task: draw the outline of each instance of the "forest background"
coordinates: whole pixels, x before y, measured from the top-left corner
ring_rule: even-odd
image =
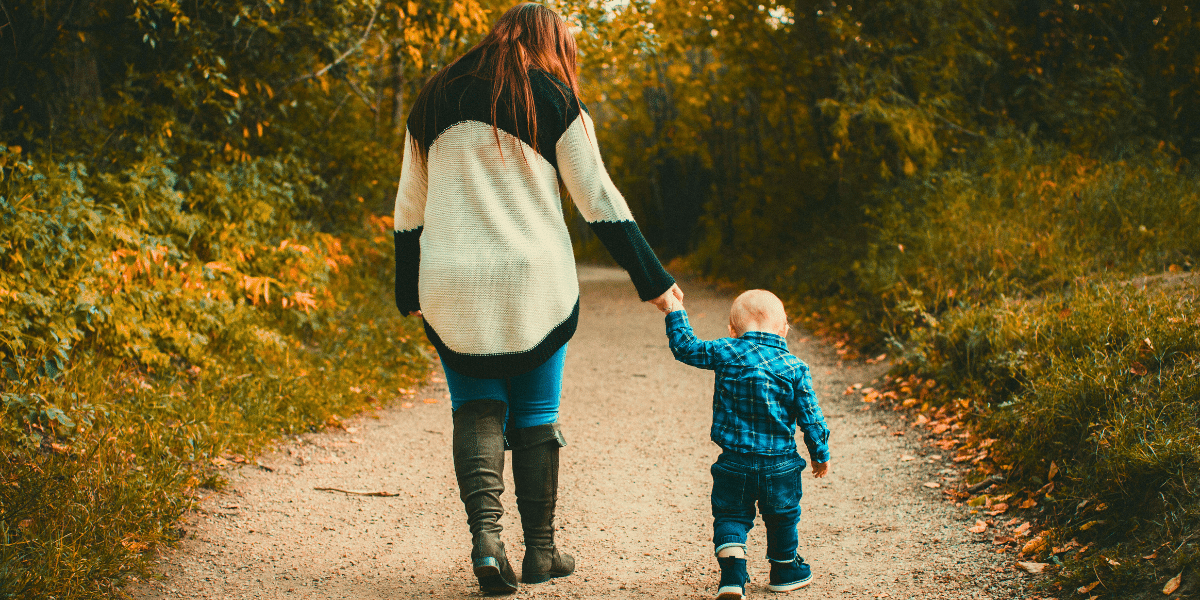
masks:
[[[1200,548],[1200,321],[1193,270],[1200,245],[1200,24],[1187,2],[1016,0],[878,0],[844,1],[633,0],[603,5],[564,1],[551,4],[579,26],[583,90],[610,170],[659,254],[702,276],[778,291],[810,327],[833,339],[847,359],[894,360],[887,387],[863,395],[929,422],[937,442],[997,486],[953,498],[1008,515],[1024,511],[1040,524],[1028,538],[1011,541],[1027,560],[1048,562],[1050,588],[1115,598],[1196,574]],[[5,0],[0,9],[0,597],[116,598],[123,580],[144,575],[149,553],[180,535],[175,523],[203,488],[221,487],[220,466],[248,460],[279,436],[339,425],[342,416],[409,398],[432,358],[418,326],[391,306],[391,214],[407,108],[425,80],[479,39],[506,4],[487,0],[359,1]],[[604,255],[566,202],[581,257]]]

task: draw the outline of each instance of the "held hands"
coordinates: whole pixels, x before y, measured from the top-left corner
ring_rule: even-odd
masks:
[[[828,473],[829,469],[829,463],[828,461],[824,463],[812,463],[812,473],[815,478],[822,478]]]
[[[665,314],[683,309],[682,301],[684,294],[677,284],[674,285],[657,298],[648,301]]]

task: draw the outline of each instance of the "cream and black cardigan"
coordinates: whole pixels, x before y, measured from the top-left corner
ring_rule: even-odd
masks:
[[[422,311],[428,336],[450,368],[476,378],[506,378],[530,371],[544,362],[573,336],[579,315],[579,290],[571,243],[563,217],[559,178],[585,219],[616,261],[629,273],[642,301],[658,297],[674,284],[642,236],[625,201],[605,171],[588,111],[559,80],[539,70],[529,71],[537,114],[536,146],[523,121],[513,122],[508,106],[497,107],[497,142],[490,113],[490,82],[464,74],[471,66],[460,61],[443,96],[431,100],[424,124],[425,138],[417,141],[428,151],[425,162],[412,150],[412,114],[395,208],[396,302],[402,312]]]

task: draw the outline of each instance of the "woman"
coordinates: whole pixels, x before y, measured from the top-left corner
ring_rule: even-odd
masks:
[[[669,296],[682,297],[682,293],[645,242],[625,202],[603,168],[590,116],[578,98],[575,42],[563,18],[538,4],[524,3],[507,10],[483,41],[431,78],[416,99],[407,122],[406,147],[395,210],[396,302],[402,313],[423,315],[426,332],[442,360],[451,394],[455,470],[472,535],[472,566],[484,593],[512,593],[518,585],[499,538],[504,450],[511,447],[516,497],[526,545],[521,581],[538,583],[574,572],[574,559],[555,547],[553,519],[557,496],[559,448],[566,444],[557,422],[565,347],[577,328],[579,292],[571,245],[561,210],[560,181],[605,247],[629,273],[640,297],[664,310]]]

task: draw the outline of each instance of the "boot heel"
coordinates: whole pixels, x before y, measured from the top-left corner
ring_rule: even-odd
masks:
[[[496,558],[490,557],[473,558],[473,571],[479,583],[482,592],[486,594],[508,594],[515,593],[518,587],[515,583],[507,580],[502,572],[500,563]]]

